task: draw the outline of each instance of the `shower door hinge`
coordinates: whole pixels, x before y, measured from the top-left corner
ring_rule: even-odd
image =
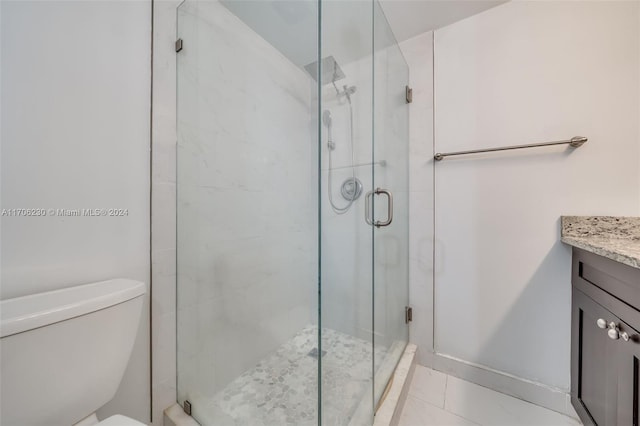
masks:
[[[411,322],[412,322],[412,307],[406,306],[405,309],[405,323],[408,324]]]
[[[176,52],[180,52],[182,50],[183,46],[183,40],[180,38],[176,40],[175,45],[175,50]]]
[[[191,403],[187,400],[185,400],[183,404],[183,410],[187,415],[191,416],[192,412],[192,407]]]
[[[412,88],[407,85],[406,87],[405,85],[405,96],[406,102],[407,104],[412,103],[413,97],[413,95]]]

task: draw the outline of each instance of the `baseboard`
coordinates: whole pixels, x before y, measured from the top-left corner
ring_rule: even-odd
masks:
[[[433,352],[425,355],[428,363],[426,366],[453,376],[523,400],[549,409],[577,419],[577,415],[571,404],[570,395],[567,391],[515,376],[477,364],[472,363],[446,355]]]

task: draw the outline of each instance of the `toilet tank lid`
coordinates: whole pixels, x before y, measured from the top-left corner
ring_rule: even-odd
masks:
[[[30,295],[0,301],[0,337],[5,337],[76,317],[100,310],[144,295],[146,291],[146,285],[142,282],[130,279],[119,278]]]

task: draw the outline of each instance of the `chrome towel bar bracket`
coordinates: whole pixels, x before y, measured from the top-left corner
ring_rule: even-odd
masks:
[[[574,148],[578,148],[588,141],[588,137],[579,136],[575,136],[568,140],[548,142],[532,144],[510,146],[484,149],[461,151],[445,153],[436,153],[434,156],[434,160],[439,161],[443,160],[445,157],[452,156],[480,153],[509,150],[540,147],[558,145],[567,144]]]

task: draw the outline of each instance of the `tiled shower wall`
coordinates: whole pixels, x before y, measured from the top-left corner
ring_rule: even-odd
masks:
[[[317,255],[317,223],[316,138],[312,137],[311,91],[315,84],[306,71],[296,66],[219,2],[184,2],[179,11],[179,36],[184,39],[184,48],[178,55],[178,167],[177,174],[178,240],[178,349],[179,399],[211,396],[272,352],[310,323],[314,317]]]
[[[181,99],[191,98],[183,104],[181,128],[198,132],[181,132],[188,149],[181,152],[182,166],[190,171],[181,175],[180,199],[185,227],[192,226],[190,245],[184,248],[181,304],[184,311],[181,333],[184,360],[191,354],[192,374],[181,370],[183,380],[193,379],[207,393],[240,374],[314,320],[311,303],[316,283],[316,216],[315,146],[311,134],[310,98],[313,80],[302,70],[296,67],[216,1],[182,5],[183,17],[191,22],[179,30],[184,39],[183,64],[194,75],[201,73],[201,83],[212,84],[208,91],[194,90],[192,77],[181,79]],[[152,193],[153,329],[153,424],[162,424],[162,410],[176,401],[176,165],[176,78],[176,11],[179,1],[156,1],[154,8],[153,177]],[[225,42],[230,38],[248,54],[246,58],[238,56]],[[214,247],[207,243],[207,231],[227,241]],[[211,75],[222,71],[216,66],[222,59],[225,70],[235,67],[231,75]],[[217,143],[201,143],[195,135],[209,138],[222,137]],[[229,361],[216,371],[212,360],[223,357]],[[246,158],[248,168],[237,167],[239,157]],[[250,347],[236,347],[243,341],[252,341]],[[211,337],[213,332],[216,342],[225,341],[225,345],[213,344]],[[237,219],[233,224],[224,216],[230,214]],[[241,72],[261,71],[240,77]],[[238,321],[244,324],[240,329],[232,325]],[[255,238],[263,239],[265,244],[257,244]],[[245,315],[234,308],[247,309]],[[268,311],[263,308],[270,299]]]

